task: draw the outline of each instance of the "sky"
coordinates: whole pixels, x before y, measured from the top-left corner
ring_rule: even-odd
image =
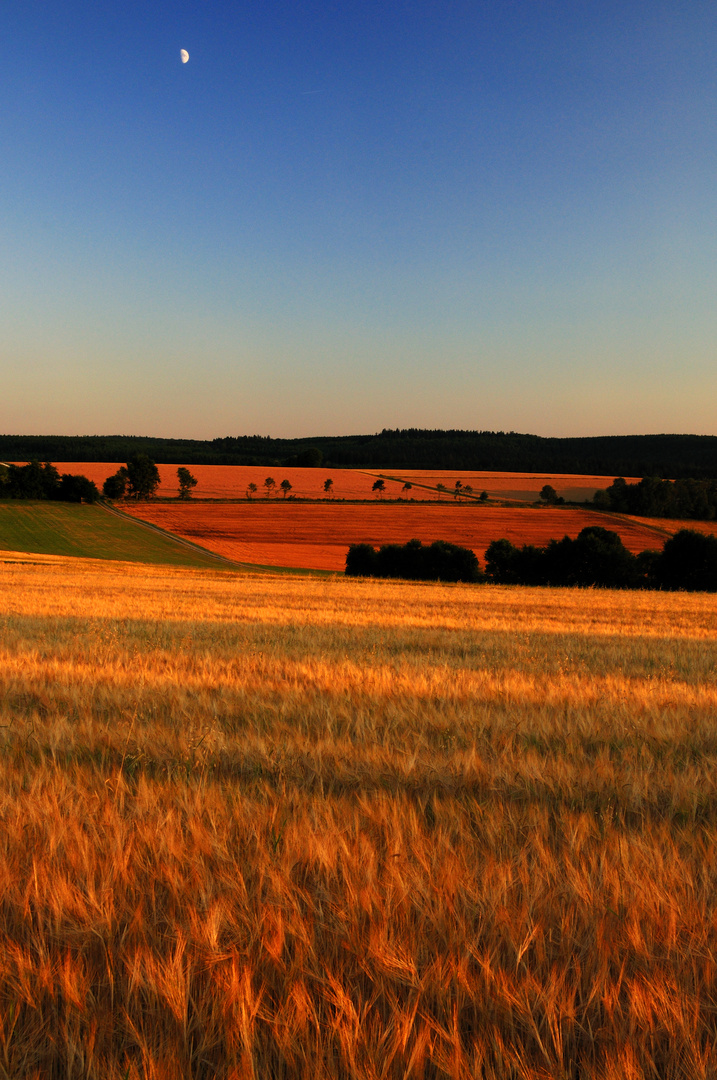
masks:
[[[0,432],[10,434],[133,434],[194,438],[260,434],[281,437],[362,433],[405,427],[522,431],[548,436],[717,431],[717,7],[712,0],[381,0],[174,0],[2,0],[0,27]]]

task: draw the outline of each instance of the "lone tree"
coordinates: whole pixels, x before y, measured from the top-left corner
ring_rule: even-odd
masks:
[[[148,499],[154,496],[160,483],[160,475],[157,466],[146,454],[138,453],[130,458],[127,463],[128,485],[128,495],[136,499]]]
[[[270,476],[265,479],[264,484],[265,489],[265,494],[268,498],[272,494],[276,487],[276,483],[273,477]]]
[[[286,498],[288,492],[292,490],[292,485],[288,479],[284,479],[280,485],[284,498]]]
[[[382,497],[385,491],[385,482],[383,479],[379,479],[374,482],[372,487],[372,491],[376,493],[380,497]]]
[[[179,487],[179,496],[182,500],[191,498],[191,489],[197,486],[198,481],[190,472],[186,467],[179,467],[177,470],[177,475]]]
[[[461,480],[456,480],[453,494],[455,499],[458,499],[462,491],[463,486]]]
[[[558,494],[554,487],[546,483],[540,491],[540,499],[548,505],[555,505],[558,501]]]
[[[257,486],[254,482],[250,482],[247,487],[246,495],[248,499],[252,499],[253,495],[257,493]]]
[[[333,495],[333,480],[329,478],[324,481],[323,490],[326,495]]]
[[[403,485],[402,490],[403,492],[407,492],[412,490],[413,485],[409,482],[405,482]]]
[[[436,489],[439,494],[439,497],[443,497],[441,496],[448,491],[447,487],[443,483],[439,483],[436,485]]]
[[[488,493],[486,490],[482,491],[479,497],[479,500],[484,503],[488,501],[489,497]]]
[[[469,484],[463,485],[463,494],[472,497],[473,495],[473,487]]]

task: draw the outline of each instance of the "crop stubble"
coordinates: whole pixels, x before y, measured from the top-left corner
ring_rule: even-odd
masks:
[[[248,575],[40,558],[34,566],[8,558],[0,567],[0,732],[0,832],[4,882],[0,931],[0,1063],[8,1075],[113,1077],[466,1077],[705,1078],[715,1074],[717,949],[716,596],[422,585]]]

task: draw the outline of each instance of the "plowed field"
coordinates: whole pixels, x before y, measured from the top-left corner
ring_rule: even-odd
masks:
[[[440,539],[472,548],[481,560],[490,541],[504,537],[516,544],[546,544],[551,538],[574,537],[586,526],[597,525],[617,531],[632,552],[661,547],[666,538],[686,523],[674,522],[657,527],[645,521],[573,508],[496,508],[477,505],[345,504],[306,505],[263,500],[246,504],[178,503],[141,503],[126,507],[131,514],[234,560],[262,565],[344,570],[347,547],[353,543],[404,543],[415,537],[427,543]]]
[[[333,480],[332,499],[373,499],[372,485],[379,475],[396,477],[385,481],[387,498],[442,499],[435,487],[441,482],[452,493],[457,480],[472,487],[476,496],[486,489],[491,498],[535,502],[543,485],[550,484],[568,501],[590,500],[597,489],[610,486],[614,476],[585,476],[570,474],[546,474],[452,471],[366,471],[325,468],[291,468],[264,466],[218,466],[199,465],[188,467],[198,481],[192,497],[199,499],[242,499],[246,497],[248,485],[253,482],[258,488],[256,499],[265,498],[264,480],[271,475],[277,484],[274,497],[282,497],[278,487],[285,478],[292,484],[291,494],[301,498],[325,498],[324,483],[328,478]],[[121,463],[73,462],[55,462],[60,473],[80,473],[94,481],[100,489],[105,479],[117,471]],[[158,465],[161,481],[157,495],[164,498],[177,496],[177,464]],[[405,482],[413,484],[413,489],[405,494],[402,489]],[[443,494],[442,501],[452,501],[452,495]]]

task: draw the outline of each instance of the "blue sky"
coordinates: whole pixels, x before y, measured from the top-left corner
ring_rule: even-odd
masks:
[[[0,14],[0,298],[0,431],[8,433],[129,433],[206,438],[231,434],[338,434],[407,426],[518,430],[557,435],[671,431],[717,434],[714,405],[717,396],[717,9],[712,2],[505,0],[384,3],[179,2],[4,0]]]

